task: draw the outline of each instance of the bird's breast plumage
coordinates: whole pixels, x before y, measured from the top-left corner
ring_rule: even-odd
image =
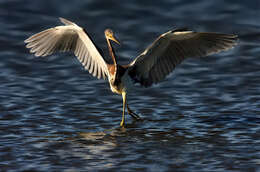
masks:
[[[116,68],[114,76],[112,76],[112,77],[109,82],[110,82],[110,87],[112,91],[113,92],[118,94],[122,94],[122,92],[127,92],[132,86],[132,82],[130,77],[129,76],[127,68],[124,67],[120,65],[117,65]]]

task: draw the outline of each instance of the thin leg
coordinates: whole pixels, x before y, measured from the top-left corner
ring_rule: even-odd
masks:
[[[126,93],[124,92],[122,93],[123,103],[123,109],[122,120],[120,124],[121,127],[124,127],[125,123],[125,112],[126,98]]]
[[[140,117],[129,108],[128,103],[127,106],[128,114],[129,114],[136,120],[141,120],[141,117]]]

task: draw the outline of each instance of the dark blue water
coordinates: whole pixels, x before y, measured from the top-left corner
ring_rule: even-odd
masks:
[[[95,0],[83,1],[69,1],[47,0],[43,1],[21,0],[0,0],[0,7],[0,154],[0,171],[155,171],[212,171],[219,172],[238,171],[251,172],[260,171],[260,21],[260,2],[256,0],[239,1],[235,0],[201,1],[182,0],[140,1],[99,1]],[[171,29],[185,27],[198,31],[208,31],[238,34],[240,39],[238,46],[232,50],[202,59],[190,59],[183,62],[164,82],[151,88],[138,90],[129,96],[129,104],[145,120],[136,122],[128,116],[126,129],[118,127],[121,120],[122,101],[121,97],[112,93],[106,81],[98,80],[89,75],[75,58],[68,54],[56,54],[47,58],[35,58],[25,47],[23,40],[31,35],[48,28],[59,25],[58,16],[70,19],[86,29],[96,43],[108,54],[103,32],[107,27],[114,30],[123,45],[115,47],[120,63],[128,63],[141,52],[159,35]]]

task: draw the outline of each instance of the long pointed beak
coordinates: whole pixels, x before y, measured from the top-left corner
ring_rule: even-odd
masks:
[[[120,42],[113,36],[111,37],[110,38],[110,39],[120,45]]]

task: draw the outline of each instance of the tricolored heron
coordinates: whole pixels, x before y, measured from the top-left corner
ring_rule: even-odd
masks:
[[[184,59],[189,58],[201,57],[213,54],[225,50],[229,49],[236,45],[237,39],[237,35],[205,32],[196,32],[188,30],[179,29],[169,31],[159,36],[156,40],[128,65],[120,65],[117,63],[117,59],[110,41],[113,41],[119,44],[113,33],[109,28],[104,31],[110,55],[113,61],[113,64],[108,64],[101,55],[97,48],[83,28],[80,27],[74,23],[63,18],[59,18],[64,25],[48,29],[34,35],[25,40],[26,47],[30,48],[30,52],[35,54],[35,56],[45,56],[50,55],[58,51],[66,52],[71,50],[89,73],[98,78],[108,79],[112,92],[122,95],[123,101],[123,107],[122,120],[120,124],[123,128],[125,124],[125,108],[127,108],[129,114],[135,119],[139,119],[141,118],[130,109],[127,103],[127,94],[132,86],[133,87],[136,82],[145,87],[148,87],[161,81],[170,73],[174,70],[177,65],[181,63]]]

